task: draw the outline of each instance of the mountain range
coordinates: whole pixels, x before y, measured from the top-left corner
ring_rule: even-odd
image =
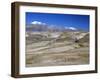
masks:
[[[26,31],[76,31],[79,30],[74,27],[66,27],[55,25],[49,25],[45,23],[35,21],[30,24],[26,24]]]

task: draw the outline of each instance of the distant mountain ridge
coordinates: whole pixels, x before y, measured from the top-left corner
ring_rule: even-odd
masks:
[[[40,41],[42,41],[55,40],[59,42],[60,41],[65,41],[74,42],[75,40],[79,40],[78,41],[83,43],[84,42],[89,42],[89,32],[84,31],[77,29],[74,27],[63,27],[55,25],[48,25],[45,23],[35,21],[33,22],[31,23],[33,24],[26,24],[26,35],[27,43],[35,42]]]
[[[55,31],[77,31],[79,30],[74,27],[66,27],[62,26],[64,27],[57,25],[48,25],[45,23],[35,21],[30,24],[26,24],[26,31],[52,31],[50,32]]]

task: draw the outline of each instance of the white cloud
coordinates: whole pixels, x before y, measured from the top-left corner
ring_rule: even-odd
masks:
[[[74,27],[65,27],[65,29],[76,30],[78,30]]]
[[[33,24],[37,24],[42,25],[46,25],[46,23],[43,23],[39,21],[34,21],[30,23]]]
[[[78,30],[74,27],[69,27],[69,29],[74,30]]]

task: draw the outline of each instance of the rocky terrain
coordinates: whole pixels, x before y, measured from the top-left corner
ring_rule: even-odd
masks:
[[[26,67],[45,66],[53,66],[70,65],[76,65],[89,64],[89,32],[82,31],[78,30],[60,29],[55,28],[51,29],[46,26],[47,25],[43,26],[37,25],[34,26],[30,25],[33,27],[28,27],[26,30]]]

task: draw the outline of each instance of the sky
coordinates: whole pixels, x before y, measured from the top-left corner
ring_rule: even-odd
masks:
[[[51,25],[55,25],[59,27],[59,26],[62,27],[67,27],[65,28],[69,27],[75,29],[84,30],[85,31],[89,31],[89,22],[90,20],[89,15],[81,15],[77,14],[79,15],[75,14],[57,14],[53,13],[55,14],[51,13],[38,13],[30,12],[26,12],[26,24],[42,24],[46,25],[44,24]]]

